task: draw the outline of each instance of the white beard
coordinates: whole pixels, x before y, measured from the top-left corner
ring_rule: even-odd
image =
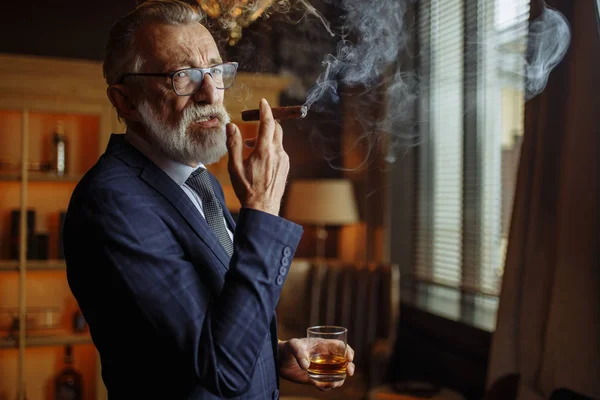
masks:
[[[169,158],[187,165],[202,163],[208,165],[217,162],[227,153],[226,140],[226,126],[230,121],[230,117],[223,106],[206,105],[202,106],[192,106],[184,109],[182,117],[174,126],[168,122],[161,119],[145,98],[138,104],[138,110],[142,118],[141,123],[153,144],[158,148]],[[191,126],[194,121],[209,116],[216,116],[220,123],[218,127],[206,129],[195,128]]]

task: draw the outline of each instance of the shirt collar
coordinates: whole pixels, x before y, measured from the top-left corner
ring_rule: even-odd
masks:
[[[192,173],[194,171],[198,168],[207,168],[200,162],[195,168],[171,159],[167,157],[150,143],[138,134],[128,127],[124,138],[133,146],[148,158],[180,186],[182,186]]]

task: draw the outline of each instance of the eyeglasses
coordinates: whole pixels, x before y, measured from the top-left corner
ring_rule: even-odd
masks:
[[[173,89],[178,96],[189,96],[195,94],[201,87],[205,74],[210,75],[217,89],[227,89],[233,86],[235,79],[238,66],[237,62],[230,62],[221,64],[206,68],[187,68],[168,73],[128,73],[122,76],[118,83],[123,83],[124,79],[129,76],[144,76],[167,77],[171,79]]]

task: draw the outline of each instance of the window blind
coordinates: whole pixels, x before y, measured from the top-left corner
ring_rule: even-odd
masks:
[[[423,88],[420,103],[421,142],[419,146],[417,220],[415,225],[416,249],[414,276],[419,280],[494,296],[499,293],[516,179],[516,170],[523,130],[524,90],[524,64],[530,0],[420,0],[418,9],[419,61]]]

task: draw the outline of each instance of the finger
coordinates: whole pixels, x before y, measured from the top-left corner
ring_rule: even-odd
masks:
[[[277,147],[282,147],[283,135],[283,129],[279,122],[275,121],[274,143]]]
[[[298,339],[291,339],[288,343],[290,347],[292,355],[295,357],[298,364],[302,369],[306,370],[309,368],[310,364],[308,350],[305,342]]]
[[[244,140],[244,145],[249,148],[253,148],[256,146],[257,140],[258,139],[256,136],[255,138],[251,138],[247,139]]]
[[[322,391],[328,391],[332,389],[340,387],[344,384],[345,380],[338,381],[334,382],[319,382],[312,380],[311,379],[311,383],[318,389]]]
[[[226,125],[227,141],[227,145],[229,156],[228,167],[230,174],[234,173],[241,178],[241,172],[243,168],[242,137],[238,127],[234,123],[230,123]]]
[[[322,391],[327,391],[332,389],[332,384],[327,382],[319,382],[312,380],[311,379],[311,383],[318,389]]]
[[[346,357],[347,361],[352,362],[354,359],[355,352],[353,348],[349,345],[348,344],[346,351]]]
[[[272,144],[275,127],[275,121],[273,117],[271,109],[267,101],[263,98],[260,102],[259,106],[260,114],[260,123],[258,133],[258,140],[255,148],[261,149],[265,149]]]
[[[348,375],[349,376],[353,376],[355,372],[355,364],[351,362],[350,361],[347,365],[346,371]]]

